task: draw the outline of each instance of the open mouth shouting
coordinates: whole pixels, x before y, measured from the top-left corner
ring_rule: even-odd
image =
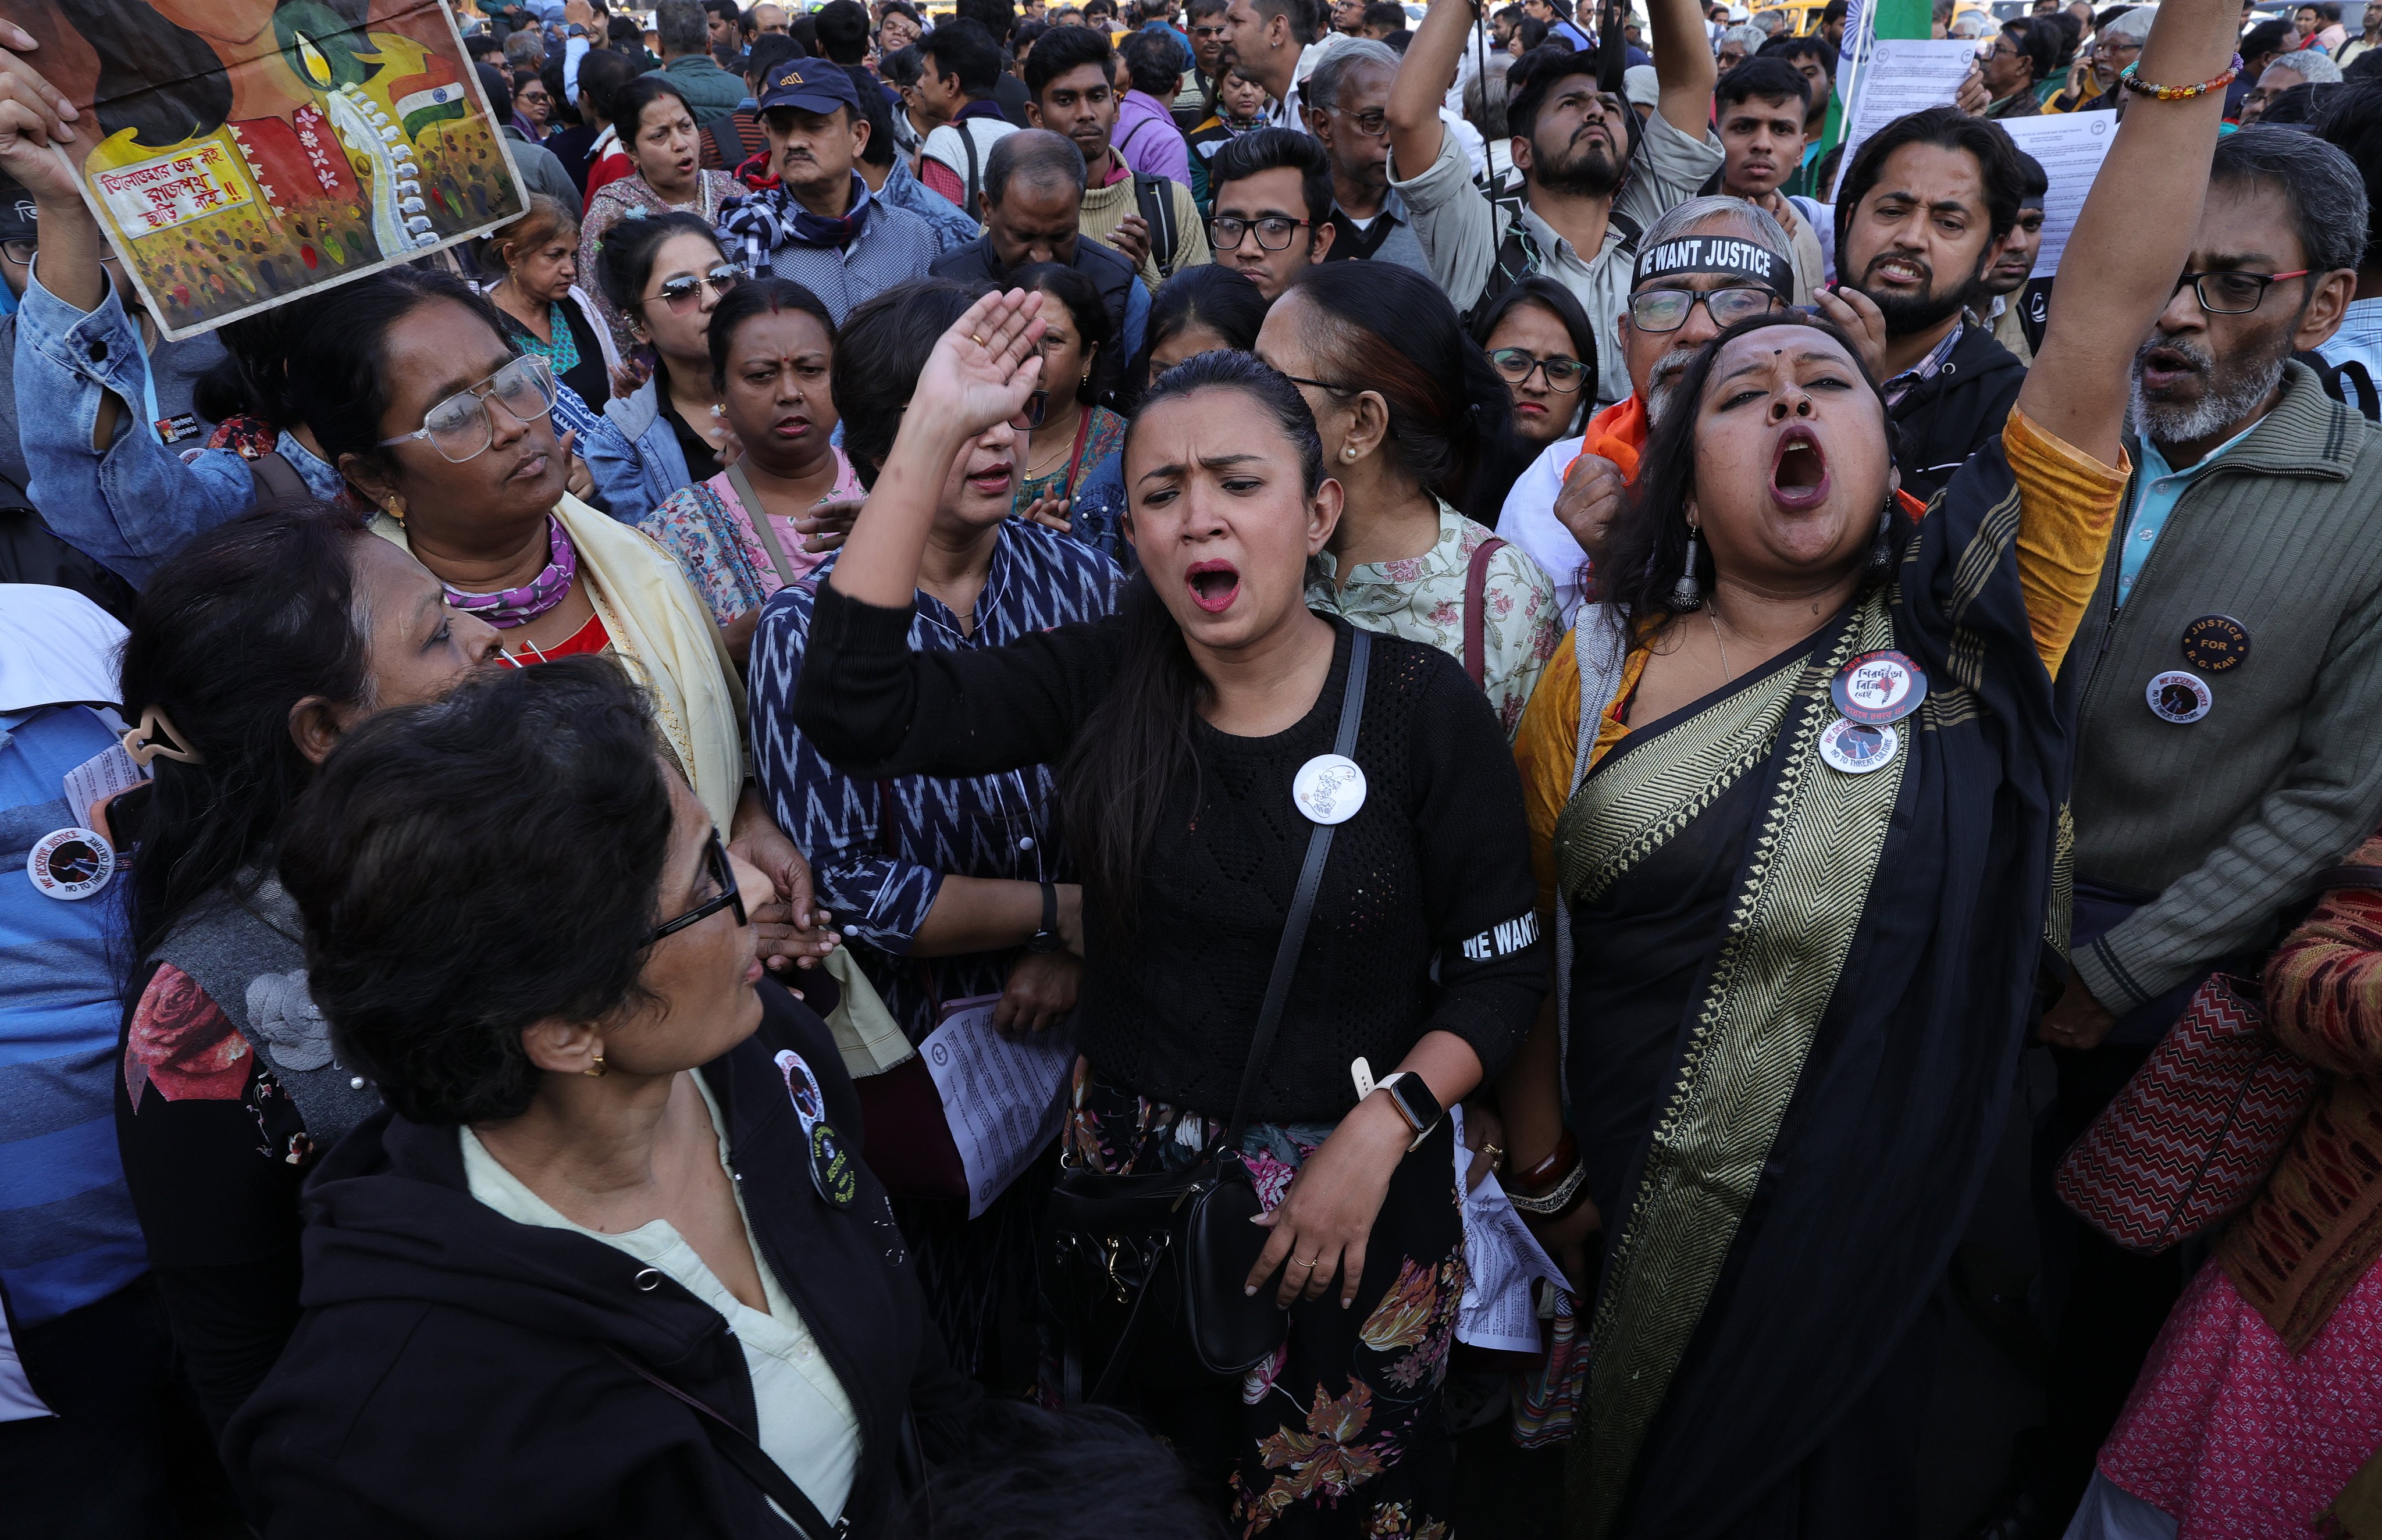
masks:
[[[1209,614],[1221,614],[1230,607],[1239,593],[1239,576],[1235,568],[1227,561],[1209,559],[1192,564],[1186,570],[1186,580],[1194,603]]]
[[[1823,454],[1815,434],[1806,426],[1795,423],[1784,429],[1778,441],[1771,480],[1772,497],[1778,507],[1788,511],[1800,512],[1820,507],[1826,499],[1831,486]]]
[[[978,495],[989,497],[1009,498],[1013,493],[1013,462],[1004,459],[971,471],[965,478],[965,484]]]

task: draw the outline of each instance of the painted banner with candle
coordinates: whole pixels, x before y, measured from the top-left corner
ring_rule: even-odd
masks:
[[[179,338],[467,239],[522,214],[527,199],[447,7],[430,0],[9,0],[9,16],[37,36],[40,67],[83,113],[73,154],[88,198],[141,302],[168,336]]]

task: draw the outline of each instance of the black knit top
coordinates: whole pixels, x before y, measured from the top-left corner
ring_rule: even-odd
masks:
[[[1355,758],[1369,779],[1365,804],[1337,829],[1278,1039],[1248,1115],[1259,1121],[1336,1120],[1356,1103],[1350,1060],[1363,1055],[1379,1079],[1429,1030],[1462,1036],[1493,1076],[1527,1033],[1547,986],[1549,961],[1538,932],[1518,774],[1492,711],[1458,665],[1434,648],[1377,635]],[[1256,739],[1194,724],[1197,776],[1177,776],[1141,876],[1131,925],[1086,902],[1086,971],[1076,1020],[1079,1047],[1101,1077],[1145,1095],[1218,1118],[1230,1114],[1312,825],[1293,807],[1292,778],[1307,760],[1332,752],[1349,658],[1348,628],[1340,621],[1332,673],[1312,709],[1287,731]],[[797,725],[840,768],[853,776],[972,776],[1057,761],[1109,687],[1123,649],[1122,620],[1064,626],[998,649],[913,654],[907,642],[911,611],[860,604],[822,584],[793,709]]]

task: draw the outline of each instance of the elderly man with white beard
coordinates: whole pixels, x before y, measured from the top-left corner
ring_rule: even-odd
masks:
[[[2038,1161],[2056,1161],[2147,1057],[2212,970],[2254,972],[2315,873],[2348,857],[2382,820],[2382,431],[2327,396],[2314,373],[2290,357],[2331,336],[2351,296],[2367,227],[2366,189],[2351,157],[2307,133],[2261,127],[2221,139],[2192,257],[2134,363],[2130,483],[2092,605],[2057,681],[2077,722],[2073,789],[2075,903],[2067,987],[2039,1025],[2057,1069],[2059,1092],[2032,1146]],[[2043,1253],[2074,1259],[2047,1388],[2047,1425],[2021,1437],[2011,1489],[1970,1534],[1993,1540],[2059,1536],[2185,1274],[2178,1252],[2142,1257],[2061,1214]],[[2056,290],[2048,327],[2063,322]]]

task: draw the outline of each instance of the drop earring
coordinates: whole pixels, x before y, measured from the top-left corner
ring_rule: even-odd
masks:
[[[1889,492],[1885,504],[1881,509],[1868,562],[1869,574],[1873,578],[1883,578],[1892,567],[1893,552],[1890,535],[1895,501],[1894,494]]]
[[[1669,605],[1676,612],[1688,612],[1700,608],[1703,602],[1703,591],[1698,575],[1700,528],[1690,523],[1683,572],[1673,589]]]

